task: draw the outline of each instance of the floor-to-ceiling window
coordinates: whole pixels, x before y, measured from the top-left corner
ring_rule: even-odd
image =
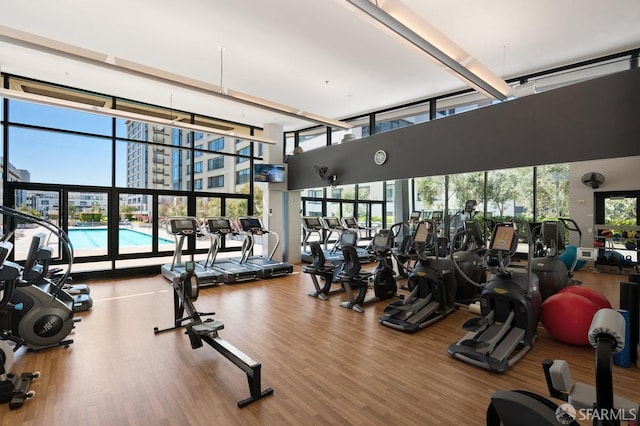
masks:
[[[89,106],[122,110],[127,112],[217,128],[233,128],[234,137],[183,130],[140,120],[128,120],[70,109],[14,100],[1,100],[3,167],[9,171],[7,181],[2,183],[3,203],[60,226],[69,234],[75,250],[74,272],[111,270],[117,268],[142,267],[166,262],[174,249],[174,240],[166,225],[168,217],[187,215],[199,217],[227,214],[233,218],[261,212],[260,200],[255,201],[254,196],[261,196],[260,189],[254,190],[252,165],[262,156],[262,146],[243,138],[261,134],[260,129],[98,94],[60,87],[3,74],[3,86],[9,89],[59,98],[63,102],[72,101]],[[32,235],[39,230],[23,226],[15,234],[14,259],[22,258]],[[196,255],[206,253],[210,243],[201,237],[188,246]],[[54,262],[61,261],[56,240],[49,238],[54,250]]]

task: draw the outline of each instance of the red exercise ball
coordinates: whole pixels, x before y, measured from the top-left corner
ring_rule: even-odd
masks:
[[[588,299],[596,305],[598,309],[607,308],[609,309],[613,307],[605,296],[597,291],[587,287],[579,286],[567,286],[562,289],[557,293],[570,293],[577,294],[584,297]]]
[[[594,314],[598,311],[598,307],[591,301],[585,297],[572,293],[566,292],[564,293],[558,293],[547,298],[542,305],[541,320],[546,330],[556,339],[564,343],[575,345],[587,345],[589,342],[588,337],[588,333]]]

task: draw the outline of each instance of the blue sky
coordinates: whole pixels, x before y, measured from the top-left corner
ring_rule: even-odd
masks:
[[[32,182],[111,186],[111,140],[106,138],[98,138],[51,132],[46,132],[22,128],[9,127],[9,160],[13,166],[19,169],[27,169],[30,173]],[[111,135],[111,118],[98,115],[50,107],[24,102],[12,101],[9,110],[9,121],[96,134]],[[120,142],[117,151],[117,163],[118,185],[124,186],[126,181],[126,143]],[[117,136],[126,136],[126,129],[123,120],[117,120]]]

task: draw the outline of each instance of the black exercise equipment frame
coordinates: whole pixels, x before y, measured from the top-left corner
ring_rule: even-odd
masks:
[[[197,299],[199,285],[197,283],[193,290],[185,286],[185,281],[198,278],[186,272],[173,279],[172,285],[174,290],[174,326],[163,329],[154,326],[154,335],[183,328],[190,339],[192,348],[196,349],[203,346],[201,341],[205,342],[239,368],[244,371],[247,376],[250,393],[250,397],[237,402],[238,408],[243,408],[253,402],[273,394],[273,389],[268,388],[261,392],[261,365],[250,357],[217,335],[219,329],[224,329],[224,323],[211,319],[202,320],[201,316],[215,315],[213,312],[203,313],[197,311],[192,300]],[[183,316],[186,310],[187,315]]]

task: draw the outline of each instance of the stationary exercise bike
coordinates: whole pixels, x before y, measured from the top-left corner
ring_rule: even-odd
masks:
[[[337,279],[337,274],[341,271],[342,261],[338,264],[329,262],[325,259],[324,252],[320,244],[314,241],[310,243],[310,248],[311,264],[304,266],[302,271],[311,276],[315,291],[309,293],[309,295],[323,301],[328,299],[331,295],[345,291],[344,287]],[[331,288],[334,283],[340,284],[339,288]],[[319,278],[324,283],[320,286]]]
[[[33,274],[31,268],[28,272],[24,268],[20,268],[21,273],[10,301],[10,309],[6,309],[0,312],[0,321],[1,339],[11,341],[15,343],[14,351],[24,345],[30,350],[38,350],[60,346],[68,347],[74,341],[66,338],[72,330],[79,319],[74,318],[74,299],[59,285],[45,277],[43,272]],[[0,215],[29,223],[34,223],[48,230],[58,237],[63,256],[68,262],[66,269],[58,281],[63,284],[69,276],[73,259],[73,249],[67,234],[59,227],[49,222],[4,206],[0,206]],[[26,259],[42,259],[51,257],[51,249],[43,245],[41,236],[36,235],[32,240]],[[14,233],[10,232],[3,237],[4,242]]]
[[[0,340],[0,403],[8,403],[11,410],[21,407],[26,400],[35,396],[35,391],[28,390],[32,380],[38,378],[40,374],[39,372],[15,374],[10,371],[14,360],[13,350],[10,345],[5,342]],[[12,243],[6,242],[0,242],[0,311],[14,308],[10,302],[20,271],[20,266],[6,260],[13,247]]]
[[[242,408],[249,404],[272,394],[273,390],[269,388],[261,391],[261,365],[220,337],[217,332],[224,328],[224,323],[210,318],[203,320],[202,317],[213,316],[213,312],[204,313],[198,312],[193,303],[198,299],[200,285],[198,277],[195,273],[195,262],[188,261],[184,263],[184,270],[173,278],[172,283],[174,294],[174,326],[164,329],[154,328],[154,334],[158,334],[179,329],[185,329],[190,341],[192,349],[197,349],[203,346],[204,341],[246,373],[250,390],[250,397],[238,402],[237,407]]]
[[[395,280],[389,281],[384,281],[380,280],[374,283],[373,287],[374,293],[374,297],[366,298],[369,287],[369,283],[373,281],[373,272],[361,271],[361,265],[358,253],[354,246],[346,246],[342,248],[344,260],[344,267],[338,275],[338,279],[344,287],[349,300],[340,303],[340,306],[360,313],[364,313],[364,306],[368,304],[392,298],[397,296],[397,288]],[[354,290],[358,293],[354,296]]]

